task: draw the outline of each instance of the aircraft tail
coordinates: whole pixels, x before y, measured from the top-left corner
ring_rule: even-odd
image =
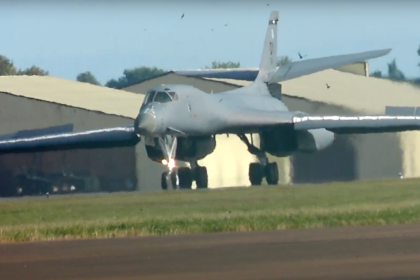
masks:
[[[259,72],[257,76],[255,81],[268,82],[275,72],[277,68],[277,24],[279,17],[279,11],[272,11],[269,20],[264,43],[262,56],[259,68]]]

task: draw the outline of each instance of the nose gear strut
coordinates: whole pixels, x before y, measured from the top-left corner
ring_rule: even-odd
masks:
[[[198,165],[197,161],[190,162],[191,168],[187,167],[177,167],[175,163],[176,154],[178,141],[176,136],[166,135],[158,138],[158,142],[160,147],[163,152],[164,156],[163,164],[168,167],[169,170],[163,173],[161,179],[161,183],[162,189],[166,190],[168,187],[168,181],[170,181],[172,185],[173,189],[191,189],[192,182],[195,181],[198,189],[208,188],[208,177],[206,168]]]

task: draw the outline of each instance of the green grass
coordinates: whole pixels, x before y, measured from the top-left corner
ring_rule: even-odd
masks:
[[[14,242],[48,240],[160,235],[233,231],[266,230],[293,228],[335,227],[342,226],[407,223],[420,221],[420,180],[389,180],[387,181],[368,181],[353,183],[340,183],[317,185],[242,188],[199,191],[172,191],[147,194],[129,193],[106,195],[102,194],[87,196],[61,196],[48,199],[44,197],[0,200],[0,242]]]

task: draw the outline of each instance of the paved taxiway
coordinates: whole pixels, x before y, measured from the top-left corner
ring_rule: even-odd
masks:
[[[420,279],[420,224],[408,226],[396,226],[329,229],[291,230],[268,232],[234,233],[117,239],[31,243],[21,244],[0,244],[0,279],[80,279],[205,279],[374,279]]]

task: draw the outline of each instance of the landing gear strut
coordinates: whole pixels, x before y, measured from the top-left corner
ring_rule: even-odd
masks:
[[[238,134],[238,136],[247,146],[249,152],[254,155],[258,157],[259,163],[250,163],[249,168],[249,179],[252,185],[261,185],[262,181],[265,176],[268,185],[278,185],[279,176],[277,163],[275,162],[270,163],[265,153],[265,152],[251,144],[248,139],[244,134]]]
[[[161,186],[163,190],[168,190],[168,181],[170,181],[172,185],[173,189],[192,189],[192,182],[195,181],[198,189],[204,189],[208,188],[208,176],[206,167],[199,166],[196,161],[190,163],[191,168],[187,167],[183,167],[177,168],[175,164],[176,153],[177,145],[177,138],[173,136],[167,135],[159,139],[159,144],[164,154],[165,159],[161,162],[167,166],[169,170],[162,173],[161,180]]]

